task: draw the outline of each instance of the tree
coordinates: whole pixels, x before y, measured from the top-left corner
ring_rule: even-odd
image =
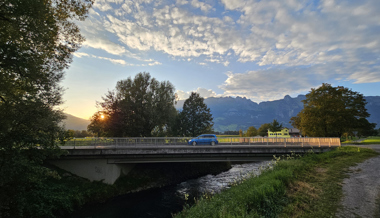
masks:
[[[272,123],[269,123],[269,130],[272,132],[282,131],[280,130],[283,128],[282,124],[279,124],[279,123],[275,118]]]
[[[293,127],[300,129],[304,135],[315,137],[340,137],[343,133],[363,130],[365,122],[363,122],[369,115],[365,107],[366,102],[362,94],[341,86],[333,87],[329,84],[323,83],[322,86],[316,89],[312,89],[306,96],[306,100],[303,100],[304,105],[304,109],[300,111],[296,117],[292,117],[291,120]]]
[[[204,102],[204,98],[200,97],[199,93],[192,92],[189,98],[184,102],[183,109],[179,114],[179,121],[176,122],[181,124],[180,136],[191,136],[193,137],[205,133],[212,132],[213,122],[213,118],[210,110]]]
[[[159,82],[148,73],[143,72],[136,75],[133,80],[131,77],[125,80],[118,81],[116,87],[115,91],[109,91],[103,99],[103,102],[97,103],[101,110],[93,115],[88,130],[102,135],[114,137],[148,137],[154,134],[160,134],[168,130],[175,116],[176,112],[174,105],[176,98],[174,91],[174,86],[168,81]]]
[[[239,137],[243,137],[244,134],[243,133],[242,129],[239,129]]]
[[[248,128],[246,134],[247,137],[252,137],[258,135],[257,130],[255,127],[252,126]]]
[[[48,199],[43,197],[43,182],[48,178],[56,178],[57,174],[42,165],[47,156],[57,156],[61,154],[57,144],[59,138],[63,139],[65,131],[59,124],[64,117],[62,112],[55,107],[62,103],[61,95],[62,90],[58,83],[63,79],[63,70],[68,67],[72,59],[72,53],[78,49],[83,39],[75,22],[84,19],[92,3],[88,1],[73,0],[69,1],[55,0],[2,0],[0,4],[0,194],[0,217],[6,217],[51,216],[51,207]],[[35,199],[46,199],[45,203]]]
[[[91,123],[87,126],[87,130],[95,135],[95,136],[100,137],[107,136],[106,131],[105,133],[106,127],[106,122],[107,117],[106,117],[100,112],[95,112],[93,116],[91,118]]]
[[[270,124],[268,123],[264,123],[266,124],[263,124],[259,127],[258,132],[259,135],[263,137],[266,136],[268,136],[268,129],[270,129]]]
[[[359,129],[357,135],[360,136],[376,136],[377,134],[377,130],[375,129],[376,125],[376,123],[370,123],[367,119],[363,118],[360,118],[359,121]]]

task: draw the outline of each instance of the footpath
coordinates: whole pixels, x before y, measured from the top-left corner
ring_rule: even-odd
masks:
[[[337,217],[342,218],[351,218],[360,217],[367,218],[380,217],[380,154],[379,156],[369,159],[362,163],[361,163],[354,167],[349,168],[348,178],[344,179],[342,186],[344,196],[341,202],[342,209],[338,210]],[[370,148],[380,153],[380,145],[355,145],[353,146],[364,148]]]

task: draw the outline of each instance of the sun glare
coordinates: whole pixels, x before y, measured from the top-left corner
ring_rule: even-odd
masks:
[[[101,119],[104,119],[104,115],[101,115]]]

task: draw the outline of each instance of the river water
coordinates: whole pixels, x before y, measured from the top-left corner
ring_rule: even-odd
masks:
[[[179,184],[140,192],[117,197],[102,204],[91,205],[80,210],[69,216],[72,217],[104,218],[108,217],[119,218],[136,218],[170,218],[174,214],[180,212],[185,204],[191,204],[194,202],[193,198],[199,198],[206,193],[217,193],[224,189],[229,188],[231,184],[241,180],[247,177],[259,175],[262,169],[270,165],[271,161],[266,161],[262,162],[257,162],[241,164],[234,164],[230,170],[221,173],[217,175],[207,175],[199,178],[186,181]]]

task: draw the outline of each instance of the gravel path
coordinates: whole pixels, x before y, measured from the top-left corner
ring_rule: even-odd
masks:
[[[366,162],[361,163],[354,167],[350,167],[349,178],[344,179],[343,184],[343,192],[344,196],[342,200],[341,204],[343,208],[337,212],[337,217],[342,218],[361,217],[366,218],[379,217],[380,213],[379,206],[377,201],[380,200],[380,156],[378,156],[365,161]],[[366,148],[371,148],[380,153],[380,145],[354,145],[354,146]]]

